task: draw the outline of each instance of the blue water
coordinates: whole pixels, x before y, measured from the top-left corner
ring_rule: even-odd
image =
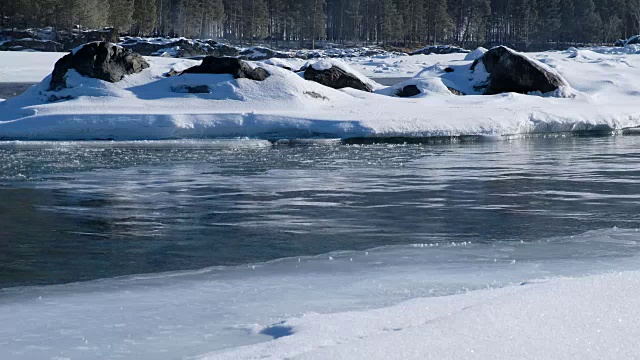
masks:
[[[134,142],[0,142],[0,287],[61,283],[134,274],[252,263],[293,256],[320,254],[338,250],[363,250],[385,245],[470,241],[476,243],[536,241],[540,239],[615,227],[632,229],[640,227],[640,137],[622,136],[603,138],[559,138],[431,145],[346,145],[329,141],[280,145],[255,140]]]

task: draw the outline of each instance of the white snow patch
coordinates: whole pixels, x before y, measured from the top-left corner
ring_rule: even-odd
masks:
[[[53,70],[55,62],[67,53],[27,52],[0,51],[0,83],[32,83],[39,82],[50,74]]]
[[[640,284],[640,272],[635,271],[569,279],[557,279],[506,288],[479,291],[453,296],[412,300],[391,307],[374,310],[327,314],[310,313],[278,324],[281,329],[286,329],[290,335],[277,338],[273,341],[203,356],[202,359],[279,359],[284,358],[313,359],[506,359],[633,358],[640,350],[640,346],[635,340],[640,334],[639,316],[640,298],[635,295]]]
[[[488,51],[486,48],[482,47],[479,47],[477,48],[466,55],[464,59],[465,60],[473,61],[480,58]]]

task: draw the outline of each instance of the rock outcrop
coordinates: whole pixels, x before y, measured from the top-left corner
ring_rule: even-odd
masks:
[[[351,74],[337,66],[332,66],[327,68],[316,66],[315,64],[307,67],[304,71],[304,78],[307,80],[317,82],[323,85],[336,89],[340,89],[348,87],[367,92],[372,92],[372,87],[353,74]]]
[[[479,91],[486,95],[510,92],[526,94],[534,92],[547,93],[552,92],[563,86],[568,86],[567,82],[557,73],[547,68],[524,55],[516,52],[504,46],[499,46],[493,48],[485,53],[482,57],[474,61],[471,67],[471,71],[478,71],[480,65],[482,65],[488,74],[487,80],[474,86],[475,90]]]
[[[208,56],[203,59],[201,64],[187,69],[182,72],[182,74],[231,74],[235,79],[244,78],[259,81],[263,81],[271,75],[264,69],[259,67],[255,68],[251,68],[247,63],[237,58]]]
[[[149,64],[138,54],[114,44],[106,42],[95,42],[84,45],[75,51],[66,55],[56,62],[52,76],[50,86],[50,90],[58,90],[66,87],[66,83],[65,76],[70,69],[74,69],[81,75],[114,83],[119,81],[127,75],[139,73],[144,69],[149,67]]]
[[[161,38],[148,39],[132,38],[125,38],[120,45],[144,56],[162,56],[166,54],[172,57],[181,58],[186,58],[202,56],[214,56],[218,57],[225,56],[237,56],[239,53],[238,49],[222,44],[216,42],[212,40],[201,40],[177,39],[173,41]]]

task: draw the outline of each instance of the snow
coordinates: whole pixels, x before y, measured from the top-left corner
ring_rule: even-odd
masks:
[[[414,85],[418,88],[421,94],[417,95],[411,98],[428,97],[436,95],[445,96],[454,96],[440,78],[413,78],[389,87],[377,91],[378,93],[390,96],[394,96],[402,89],[407,86]]]
[[[468,60],[473,61],[480,58],[481,57],[488,51],[486,48],[483,47],[479,47],[469,53],[465,56],[464,60]]]
[[[640,348],[635,340],[640,334],[637,311],[640,301],[636,294],[640,281],[640,271],[586,277],[578,279],[558,279],[522,286],[480,291],[454,296],[413,300],[391,307],[377,310],[331,314],[310,314],[278,324],[271,333],[292,333],[269,342],[206,356],[202,359],[278,359],[285,358],[308,359],[497,359],[572,359],[634,358]]]
[[[5,51],[0,53],[0,83],[18,83],[22,82],[29,83],[33,83],[40,82],[52,72],[56,61],[67,53],[27,52],[15,52]]]
[[[393,89],[383,89],[379,84],[373,94],[350,89],[334,90],[306,80],[282,67],[299,68],[300,59],[280,59],[267,62],[251,63],[265,67],[272,75],[263,83],[221,75],[193,75],[165,78],[164,74],[171,69],[183,69],[198,63],[192,60],[149,57],[152,67],[115,84],[72,76],[70,82],[78,86],[54,94],[59,98],[70,97],[64,101],[48,102],[47,80],[20,97],[10,99],[0,104],[0,139],[153,139],[207,137],[223,138],[244,136],[268,139],[293,138],[343,138],[369,136],[452,136],[473,135],[493,138],[545,133],[563,133],[596,130],[600,132],[622,132],[640,126],[640,111],[635,104],[640,93],[640,57],[634,54],[604,53],[600,48],[528,53],[541,67],[560,73],[569,85],[551,97],[508,93],[492,96],[478,96],[472,86],[487,76],[479,68],[470,73],[471,60],[464,60],[466,54],[394,56],[384,58],[322,59],[314,66],[338,65],[367,81],[366,76],[415,76],[414,83],[423,84],[427,95],[410,98],[393,97]],[[52,55],[3,53],[0,57],[0,64],[22,64],[18,69],[40,65],[39,77],[56,59]],[[208,85],[212,94],[182,94],[170,90],[185,85]],[[469,96],[442,96],[442,85],[456,88]],[[25,78],[14,67],[4,70],[13,81]],[[379,74],[381,66],[394,70]],[[443,72],[449,66],[454,72]]]
[[[157,274],[137,275],[72,284],[8,289],[0,291],[3,300],[0,306],[0,359],[80,358],[169,359],[182,358],[227,359],[268,358],[452,358],[476,356],[482,358],[628,358],[627,354],[637,353],[638,305],[640,234],[636,229],[603,229],[586,233],[531,242],[435,243],[383,247],[366,251],[343,251],[311,257],[289,258],[264,263]],[[108,171],[92,175],[109,178]]]

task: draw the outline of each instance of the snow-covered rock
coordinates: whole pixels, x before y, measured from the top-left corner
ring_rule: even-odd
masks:
[[[236,58],[224,57],[218,57],[208,56],[203,59],[200,65],[195,66],[184,70],[182,74],[228,74],[232,75],[234,79],[244,78],[258,81],[262,81],[269,77],[269,73],[264,69],[260,67],[252,67],[242,60]]]
[[[336,60],[327,60],[318,61],[308,66],[304,72],[304,78],[335,89],[351,88],[368,92],[373,91],[376,86],[374,82],[368,79],[354,70],[344,63]]]
[[[236,56],[240,53],[237,48],[222,44],[212,40],[206,40],[179,38],[153,38],[125,37],[119,45],[145,56],[169,56],[179,58],[188,58],[200,56]]]
[[[377,91],[380,94],[384,94],[389,96],[406,97],[418,98],[418,97],[441,96],[449,96],[453,95],[452,91],[447,87],[439,77],[425,78],[416,77],[397,84]]]
[[[478,59],[482,57],[488,50],[486,48],[482,47],[479,47],[477,48],[466,55],[464,59],[465,60],[473,61]]]
[[[563,77],[552,69],[543,64],[503,46],[499,46],[491,49],[480,58],[475,60],[470,69],[473,73],[476,69],[483,74],[488,74],[487,78],[473,85],[475,89],[486,95],[490,95],[508,92],[513,92],[525,94],[538,92],[543,94],[550,93],[569,88],[569,85]]]
[[[149,66],[142,56],[114,44],[105,42],[95,42],[84,45],[63,57],[56,64],[51,77],[50,90],[57,90],[67,87],[66,78],[68,71],[72,69],[84,76],[99,79],[113,83],[122,80],[125,76],[138,73]]]
[[[441,54],[464,53],[469,53],[470,51],[459,47],[448,45],[433,45],[431,46],[427,46],[420,49],[414,51],[409,54],[412,55],[420,55]]]

